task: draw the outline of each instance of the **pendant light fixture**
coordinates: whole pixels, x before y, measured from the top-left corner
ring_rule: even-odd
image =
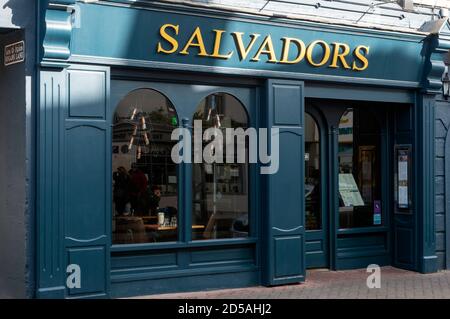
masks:
[[[136,146],[136,158],[137,160],[141,159],[142,155],[142,148],[150,145],[150,137],[151,123],[150,118],[147,113],[144,112],[136,107],[134,107],[129,119],[130,124],[134,126],[133,131],[128,145],[128,149],[131,150],[133,146]]]

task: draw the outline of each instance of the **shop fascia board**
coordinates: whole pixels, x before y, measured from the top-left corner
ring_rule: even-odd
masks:
[[[71,54],[70,49],[70,44],[74,19],[72,17],[74,10],[76,10],[76,0],[52,0],[46,9],[45,19],[46,27],[43,42],[44,51],[41,64],[43,66],[64,68],[68,66]],[[338,24],[328,19],[314,19],[307,17],[292,15],[281,16],[247,10],[248,12],[241,10],[233,10],[232,19],[234,16],[246,19],[257,18],[273,24],[284,25],[289,24],[317,28],[323,28],[351,32],[358,34],[371,34],[381,37],[392,37],[400,40],[417,39],[423,40],[429,36],[429,32],[423,31],[413,31],[409,29],[399,28],[393,29],[373,25],[359,24],[358,25],[342,23]],[[190,3],[190,8],[180,7],[180,4],[186,4],[189,2],[182,0],[171,0],[164,3],[147,3],[141,6],[144,9],[150,7],[155,9],[162,8],[168,9],[172,3],[171,8],[190,12],[210,14],[223,14],[225,7],[217,5],[208,6]],[[109,5],[113,2],[117,5],[128,3],[137,3],[141,5],[141,2],[125,0],[110,0]],[[91,3],[95,5],[102,2],[98,1],[93,2],[89,0],[84,2]],[[217,9],[223,10],[218,13]]]

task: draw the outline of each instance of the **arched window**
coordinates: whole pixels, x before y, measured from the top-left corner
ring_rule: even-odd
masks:
[[[199,163],[193,163],[193,195],[192,218],[192,240],[232,238],[237,237],[247,237],[249,233],[249,201],[248,192],[249,188],[248,181],[249,172],[248,167],[248,143],[239,143],[237,138],[233,138],[233,146],[230,145],[231,139],[227,140],[226,129],[235,129],[239,128],[246,130],[249,126],[247,113],[241,102],[231,95],[224,93],[217,93],[210,95],[200,102],[194,115],[194,126],[201,124],[203,132],[210,128],[215,128],[222,132],[224,149],[223,153],[217,161],[209,164],[203,160]],[[210,141],[202,141],[202,150],[217,155],[217,149],[212,151]],[[245,151],[245,161],[239,160],[238,153]],[[231,157],[231,147],[234,152]],[[199,151],[194,149],[194,153]]]
[[[112,157],[113,185],[113,244],[177,241],[178,197],[178,184],[177,167],[171,159],[171,150],[176,141],[171,140],[172,130],[178,126],[178,119],[176,111],[171,102],[160,92],[150,89],[138,89],[130,93],[120,101],[116,109],[113,120]]]
[[[318,125],[314,118],[309,114],[305,112],[305,209],[306,207],[305,216],[306,230],[318,230],[322,228],[321,203],[321,191],[320,152],[320,134]]]
[[[382,225],[381,181],[380,148],[381,133],[378,121],[370,111],[359,108],[348,108],[343,114],[339,122],[338,152],[339,174],[339,196],[340,228],[347,228],[377,226]]]

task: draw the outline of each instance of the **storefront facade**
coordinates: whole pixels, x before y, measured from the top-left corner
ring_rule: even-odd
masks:
[[[425,273],[437,271],[435,204],[435,96],[441,92],[442,56],[450,48],[448,24],[438,33],[388,31],[170,4],[111,0],[87,3],[70,0],[55,0],[50,4],[42,3],[40,25],[42,44],[40,53],[37,132],[36,201],[37,226],[36,297],[45,298],[121,297],[165,292],[259,285],[275,285],[304,282],[306,268],[352,269],[366,267],[370,264],[389,265]],[[267,136],[269,151],[279,150],[278,170],[271,174],[260,174],[275,163],[260,160],[256,163],[174,163],[169,154],[176,143],[169,138],[174,128],[185,128],[195,134],[194,120],[200,120],[205,127],[278,129],[274,140]],[[68,265],[79,265],[81,272],[81,287],[66,287]]]

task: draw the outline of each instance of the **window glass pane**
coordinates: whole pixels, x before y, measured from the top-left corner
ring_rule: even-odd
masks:
[[[319,129],[313,117],[307,113],[305,113],[305,202],[306,212],[305,221],[307,230],[317,230],[322,229],[321,212],[320,173],[320,138]]]
[[[120,244],[177,241],[178,200],[178,184],[177,167],[171,159],[171,150],[176,141],[171,141],[171,131],[178,126],[178,119],[175,109],[169,100],[159,92],[149,89],[139,89],[128,94],[117,106],[113,121],[112,159],[113,181],[113,244]]]
[[[358,108],[350,108],[345,111],[340,120],[338,141],[339,145],[338,155],[339,169],[339,200],[340,228],[346,228],[378,226],[383,224],[382,215],[381,190],[380,183],[380,131],[377,122],[369,111],[362,111]]]
[[[222,163],[216,163],[208,164],[204,162],[193,165],[193,197],[192,220],[192,240],[216,239],[240,237],[247,237],[249,233],[248,206],[248,160],[243,163],[237,162],[238,146],[235,138],[234,149],[234,157],[231,163],[226,163],[226,157],[227,151],[225,147],[223,152]],[[221,130],[223,134],[223,144],[227,145],[225,128],[241,128],[245,130],[248,126],[247,114],[242,104],[230,94],[218,93],[206,97],[198,106],[193,120],[201,120],[203,132],[207,129],[215,127]],[[209,147],[210,141],[203,141],[202,149]],[[245,153],[248,158],[248,143],[245,143]]]

